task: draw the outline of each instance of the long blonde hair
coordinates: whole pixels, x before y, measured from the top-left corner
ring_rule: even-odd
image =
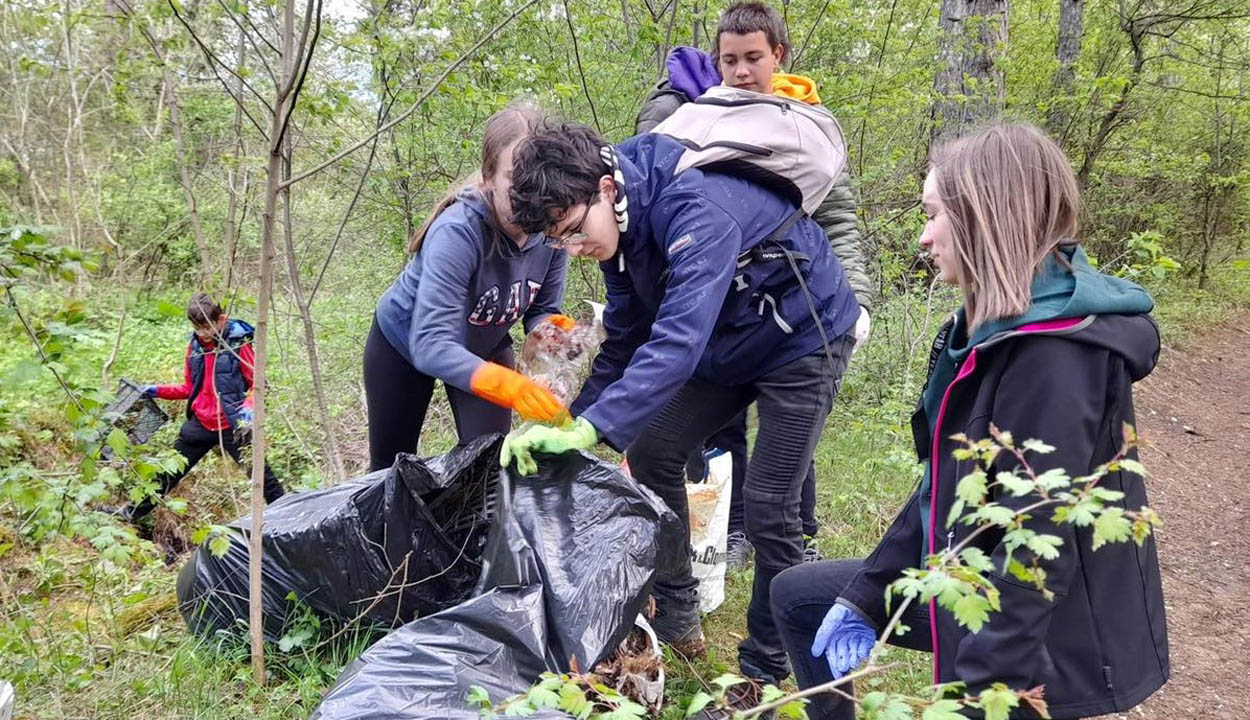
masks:
[[[964,292],[966,318],[971,329],[989,321],[1023,314],[1031,308],[1031,282],[1045,260],[1062,242],[1075,242],[1079,210],[1079,189],[1069,162],[1061,149],[1039,129],[1029,124],[998,124],[957,140],[935,152],[932,163],[937,189],[951,224],[954,243],[962,268],[960,283]]]
[[[419,251],[432,224],[454,201],[457,195],[467,187],[480,184],[484,178],[493,178],[499,170],[499,159],[507,148],[529,135],[533,127],[546,118],[546,114],[534,101],[520,100],[511,103],[491,116],[484,125],[480,169],[460,179],[436,202],[428,215],[412,236],[407,247],[407,252],[412,255]],[[509,218],[500,218],[500,222],[506,222]]]

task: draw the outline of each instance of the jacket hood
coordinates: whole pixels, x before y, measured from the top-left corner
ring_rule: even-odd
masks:
[[[774,95],[800,101],[812,105],[820,105],[821,101],[817,90],[815,81],[805,76],[783,73],[775,73],[772,78]]]
[[[628,254],[633,242],[645,208],[649,208],[662,191],[675,180],[675,170],[686,148],[676,140],[664,135],[648,133],[630,139],[616,147],[616,155],[625,184],[625,193],[627,200],[628,230],[621,235],[620,248]],[[701,172],[696,168],[691,168],[681,175],[687,181],[697,183],[696,177],[701,177]]]
[[[666,66],[670,88],[683,94],[688,101],[699,98],[710,88],[721,84],[722,80],[713,55],[693,47],[681,46],[671,51],[666,60]],[[772,76],[773,94],[813,105],[821,104],[815,81],[805,76],[785,73],[777,73]]]
[[[1108,318],[1123,316],[1140,318],[1132,323],[1113,320],[1097,323],[1090,321],[1046,330],[1102,344],[1125,357],[1137,381],[1154,367],[1159,345],[1158,329],[1147,315],[1154,307],[1153,299],[1143,288],[1129,281],[1099,272],[1090,265],[1087,255],[1078,244],[1059,246],[1059,252],[1071,267],[1067,268],[1052,255],[1047,257],[1031,285],[1032,305],[1026,313],[985,323],[978,327],[966,343],[952,342],[949,349],[954,359],[962,359],[973,347],[989,345],[1016,334],[1023,327],[1067,319]],[[962,307],[957,314],[957,327],[965,325]]]
[[[255,328],[250,324],[240,319],[230,319],[225,330],[224,337],[229,340],[236,340],[255,335]]]
[[[1053,255],[1047,257],[1031,286],[1033,303],[1025,314],[983,323],[968,337],[964,307],[958,310],[945,332],[944,347],[936,348],[931,358],[931,372],[922,397],[922,403],[930,423],[935,419],[943,392],[954,377],[957,368],[974,348],[987,349],[1006,340],[1026,334],[1057,335],[1107,348],[1124,358],[1128,370],[1134,381],[1144,378],[1156,365],[1160,344],[1158,328],[1148,314],[1153,308],[1153,300],[1143,288],[1129,281],[1100,273],[1091,266],[1085,253],[1077,244],[1060,246],[1059,251],[1072,269],[1065,268]]]
[[[721,78],[714,60],[710,54],[693,47],[681,46],[672,50],[665,61],[671,88],[684,94],[689,101],[699,97],[709,88],[721,84]]]

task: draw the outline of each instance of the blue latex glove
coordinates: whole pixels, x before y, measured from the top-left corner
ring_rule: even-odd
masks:
[[[158,390],[156,385],[146,385],[141,388],[141,393],[145,396],[151,398],[155,398],[157,395],[157,390]]]
[[[835,604],[826,615],[815,635],[810,653],[815,657],[825,654],[833,678],[838,679],[849,673],[867,658],[876,642],[876,633],[872,626],[857,612],[842,604]]]

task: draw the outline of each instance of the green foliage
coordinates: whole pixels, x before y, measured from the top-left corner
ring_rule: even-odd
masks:
[[[1156,280],[1162,280],[1172,273],[1182,269],[1181,264],[1164,253],[1163,245],[1164,239],[1161,234],[1155,231],[1132,232],[1126,243],[1125,257],[1114,270],[1114,274],[1141,281],[1147,276]]]
[[[152,716],[283,717],[308,710],[358,648],[318,647],[309,636],[277,659],[277,687],[251,686],[239,649],[211,651],[183,639],[176,622],[154,635],[114,638],[112,655],[99,652],[98,624],[75,617],[73,631],[44,627],[66,598],[149,595],[172,589],[172,572],[150,567],[151,545],[89,508],[107,500],[140,500],[155,490],[154,475],[174,467],[172,455],[122,445],[97,416],[110,397],[96,386],[116,335],[121,337],[115,372],[156,379],[180,374],[186,295],[203,287],[233,299],[231,314],[251,317],[266,142],[244,116],[237,134],[229,71],[216,77],[166,1],[137,0],[124,17],[75,1],[27,0],[6,5],[0,27],[9,58],[0,87],[8,145],[0,164],[0,223],[32,226],[0,237],[0,285],[13,291],[0,315],[0,561],[14,563],[20,608],[0,625],[0,656],[16,658],[11,676],[49,715]],[[1010,116],[1042,124],[1053,109],[1068,109],[1071,120],[1054,133],[1078,168],[1087,160],[1104,116],[1128,89],[1124,107],[1082,190],[1081,238],[1106,269],[1148,285],[1168,344],[1250,302],[1250,267],[1245,260],[1250,221],[1244,19],[1175,23],[1144,39],[1148,61],[1138,83],[1131,75],[1133,46],[1117,3],[1087,4],[1083,47],[1071,89],[1054,88],[1057,6],[1047,0],[1011,2],[1010,38],[1000,59]],[[678,43],[707,46],[718,5],[624,1],[619,7],[577,3],[539,3],[472,56],[408,119],[366,148],[292,192],[297,269],[307,281],[327,267],[314,309],[332,415],[357,458],[365,443],[358,382],[360,349],[377,300],[406,260],[400,248],[438,195],[477,166],[482,121],[510,99],[527,93],[566,118],[599,125],[612,141],[628,137],[643,97],[662,74],[663,50]],[[857,353],[816,457],[819,476],[857,478],[820,486],[821,516],[850,519],[818,539],[826,556],[857,557],[869,551],[917,472],[906,419],[923,378],[924,352],[936,321],[958,301],[916,257],[922,214],[914,206],[926,160],[937,44],[937,5],[905,0],[890,6],[836,1],[785,5],[796,71],[812,76],[845,131],[869,262],[880,289],[872,341]],[[356,21],[328,15],[292,127],[297,172],[350,144],[408,107],[445,67],[516,5],[436,1],[370,4]],[[994,618],[989,591],[974,578],[1003,572],[1042,588],[1053,539],[1007,516],[1014,500],[1070,494],[1053,512],[1093,533],[1094,543],[1146,539],[1160,520],[1149,508],[1107,512],[1118,500],[1058,470],[1037,475],[988,472],[962,486],[958,512],[934,520],[966,533],[965,510],[1012,538],[1004,566],[971,545],[913,587],[918,600],[931,590],[960,607],[969,624]],[[326,480],[317,429],[305,410],[312,386],[284,287],[275,310],[269,462],[294,487],[317,487]],[[176,4],[208,48],[264,96],[272,91],[261,40],[238,51],[238,25],[272,28],[279,3]],[[741,623],[751,576],[730,578],[730,603],[707,621],[719,653],[694,667],[672,663],[669,709],[683,715],[702,682],[724,670]],[[892,704],[890,694],[926,683],[927,663],[906,657],[881,688],[865,680],[887,712],[942,717],[949,707],[922,700]],[[191,503],[193,539],[224,552],[229,503],[209,510]],[[604,294],[595,263],[580,257],[570,264],[566,308]],[[439,394],[423,431],[420,452],[439,452],[455,442],[452,417]],[[196,208],[211,256],[235,261],[229,284],[222,268],[201,268],[190,208]],[[167,93],[146,30],[169,60],[178,87]],[[183,114],[184,143],[174,139],[169,103],[177,98]],[[363,189],[340,239],[335,234],[361,177]],[[21,308],[36,337],[32,343],[10,304]],[[244,90],[249,110],[264,122],[262,105]],[[991,444],[968,455],[989,467]],[[231,187],[239,194],[233,227],[228,214]],[[191,198],[179,184],[180,169],[188,171]],[[55,240],[35,227],[60,224]],[[98,457],[108,446],[118,465]]]
[[[1124,443],[1118,455],[1086,476],[1072,478],[1060,467],[1037,473],[1029,463],[1029,456],[1051,454],[1056,448],[1033,438],[1017,444],[1011,434],[991,425],[989,438],[974,441],[960,434],[952,437],[963,445],[952,453],[957,460],[976,462],[973,469],[960,479],[956,491],[957,501],[945,524],[949,529],[959,523],[973,527],[958,543],[926,559],[926,567],[908,570],[887,589],[887,607],[892,596],[902,597],[906,603],[935,601],[973,634],[979,632],[1000,608],[1000,594],[992,578],[997,571],[1034,585],[1048,600],[1054,596],[1046,587],[1046,564],[1074,548],[1065,548],[1061,537],[1035,530],[1033,519],[1047,512],[1055,523],[1089,528],[1093,551],[1108,543],[1144,542],[1160,519],[1149,507],[1130,510],[1116,504],[1123,500],[1124,493],[1101,487],[1098,482],[1110,473],[1123,472],[1145,477],[1145,468],[1129,455],[1138,439],[1130,426],[1123,428]],[[1048,717],[1042,690],[1016,691],[998,683],[974,697],[940,698],[923,707],[922,720],[957,718],[963,706],[982,710],[986,718],[1005,719],[1023,700],[1042,717]],[[910,704],[920,706],[921,699],[875,692],[862,699],[861,708],[871,717],[912,717]],[[1004,550],[1000,565],[972,542],[989,531],[1002,533],[997,545]],[[938,696],[954,691],[954,687],[940,686],[933,689]],[[878,645],[879,649],[893,631],[888,628]],[[891,611],[901,617],[902,607]]]
[[[32,280],[40,276],[50,275],[66,281],[74,281],[81,273],[93,271],[97,263],[80,249],[53,244],[49,239],[47,230],[23,226],[8,228],[0,228],[0,287],[9,288],[23,280]]]
[[[582,720],[641,720],[649,715],[646,708],[599,681],[594,675],[544,673],[539,680],[526,692],[507,699],[496,705],[492,703],[485,689],[475,686],[471,688],[466,699],[467,705],[479,709],[482,718],[513,717],[525,717],[545,708],[558,709]]]

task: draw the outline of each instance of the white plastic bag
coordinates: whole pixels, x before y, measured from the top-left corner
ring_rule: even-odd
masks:
[[[727,567],[727,539],[732,487],[732,456],[727,452],[723,452],[708,459],[707,479],[702,483],[690,483],[686,485],[689,513],[692,571],[698,585],[701,612],[708,613],[720,606],[725,598],[724,584]]]
[[[11,720],[14,714],[15,698],[15,694],[13,686],[6,681],[0,681],[0,720]]]

